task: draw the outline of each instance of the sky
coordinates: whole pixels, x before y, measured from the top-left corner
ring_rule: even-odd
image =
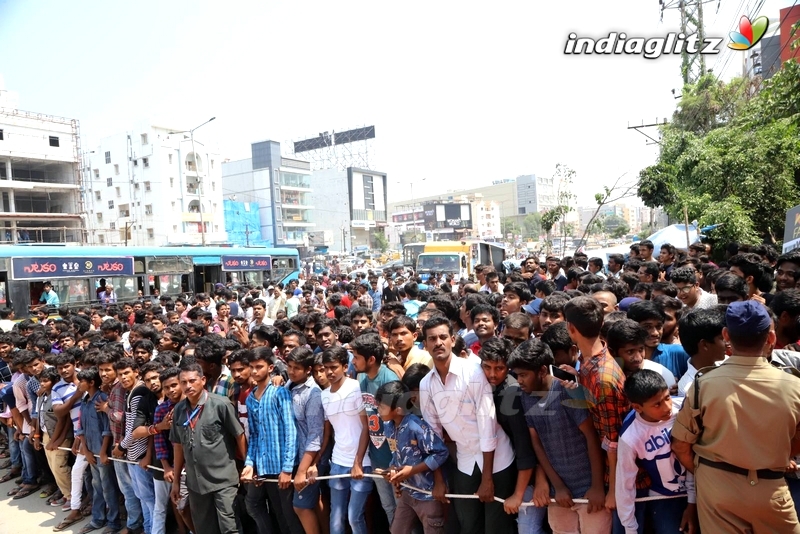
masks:
[[[624,174],[628,182],[657,157],[657,146],[627,126],[662,121],[673,113],[681,84],[679,55],[648,59],[638,56],[564,55],[567,35],[601,38],[613,30],[630,36],[658,37],[679,29],[678,10],[661,11],[657,0],[547,2],[527,0],[486,2],[452,1],[390,3],[362,1],[162,1],[112,2],[87,0],[79,2],[0,0],[0,37],[7,47],[0,68],[6,89],[19,93],[20,109],[79,119],[85,146],[95,146],[101,137],[128,130],[143,121],[187,130],[213,116],[217,119],[196,133],[196,138],[218,148],[224,158],[249,158],[251,142],[269,139],[284,142],[375,124],[373,169],[388,173],[390,199],[409,199],[413,182],[415,196],[479,186],[525,174],[552,175],[558,162],[575,170],[574,192],[580,205],[590,205],[595,194]],[[706,34],[722,37],[735,28],[742,13],[777,19],[779,9],[797,3],[792,0],[725,0],[704,4]],[[724,47],[720,56],[708,56],[708,64],[723,80],[741,72],[742,53]]]

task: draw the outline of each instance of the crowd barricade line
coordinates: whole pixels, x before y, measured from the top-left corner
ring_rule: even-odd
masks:
[[[652,496],[636,498],[634,502],[646,502],[651,501],[686,497],[686,495],[660,496]],[[350,478],[351,474],[341,474],[315,477],[315,480],[326,480]],[[449,499],[478,499],[478,495],[452,494],[449,493],[444,496]],[[401,482],[400,487],[428,495],[432,495],[432,492]],[[274,478],[264,478],[256,477],[251,481],[246,481],[246,483],[278,483],[278,479]],[[139,465],[137,462],[116,458],[110,455],[108,460],[135,465]],[[364,478],[383,479],[382,475],[371,473],[364,473]],[[571,500],[576,504],[588,504],[588,499],[574,498]],[[147,469],[163,472],[164,470],[158,467],[148,466]],[[506,500],[494,496],[494,500],[502,504]],[[70,451],[73,449],[66,447],[58,447],[59,450]],[[520,504],[524,507],[535,505],[532,502]],[[555,499],[550,498],[550,503],[556,503]],[[99,454],[94,457],[99,459]]]

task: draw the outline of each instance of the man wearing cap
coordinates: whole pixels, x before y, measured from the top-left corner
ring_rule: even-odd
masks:
[[[774,328],[768,311],[762,304],[752,300],[731,303],[727,310],[723,337],[732,347],[733,355],[717,367],[701,369],[690,387],[672,430],[672,449],[682,464],[695,474],[698,513],[702,532],[722,533],[763,532],[800,533],[797,514],[784,475],[791,456],[800,452],[798,429],[800,425],[800,380],[772,366],[763,355],[768,354],[776,339]]]

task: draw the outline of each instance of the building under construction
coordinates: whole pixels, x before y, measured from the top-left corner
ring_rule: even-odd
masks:
[[[81,190],[81,154],[79,124],[77,120],[18,110],[16,94],[5,91],[0,80],[0,243],[62,243],[81,244],[85,242],[85,234]]]

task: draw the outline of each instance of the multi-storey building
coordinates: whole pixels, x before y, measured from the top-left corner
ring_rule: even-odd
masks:
[[[222,244],[227,242],[224,224],[221,179],[221,162],[218,154],[208,149],[204,143],[176,129],[142,123],[130,131],[103,138],[96,148],[84,155],[84,192],[89,233],[88,243],[161,246],[187,244]]]
[[[84,209],[81,201],[80,144],[79,124],[78,120],[19,110],[17,93],[5,91],[0,81],[0,242],[7,243],[32,242],[60,242],[81,244],[85,241],[85,228],[82,216]]]
[[[281,156],[280,143],[268,140],[251,144],[251,158],[242,160],[226,162],[222,165],[222,175],[225,197],[242,202],[258,203],[260,226],[260,241],[275,246],[308,246],[308,232],[316,226],[311,215],[314,206],[312,201],[311,168],[308,162]]]

